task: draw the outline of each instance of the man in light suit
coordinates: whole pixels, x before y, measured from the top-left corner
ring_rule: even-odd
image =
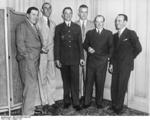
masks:
[[[140,52],[141,52],[142,48],[137,35],[134,30],[129,30],[126,26],[128,19],[128,17],[124,14],[120,14],[116,17],[115,24],[116,28],[118,31],[118,32],[114,34],[114,38],[113,42],[114,46],[114,51],[110,62],[111,62],[109,69],[110,73],[111,71],[112,73],[111,92],[112,106],[111,108],[118,114],[120,114],[123,108],[124,100],[126,91],[127,91],[128,82],[129,80],[130,74],[134,67],[134,60]]]
[[[87,31],[88,31],[94,28],[94,24],[93,21],[91,21],[87,19],[88,13],[88,6],[83,4],[81,6],[80,4],[79,10],[78,17],[79,15],[79,20],[75,22],[79,25],[80,25],[82,33],[82,43],[84,42]],[[83,92],[85,91],[84,87],[85,89],[84,85],[86,76],[86,65],[84,66],[79,66],[79,84],[80,82],[79,91],[80,93],[79,94],[81,98],[81,103],[83,99],[84,101],[84,94]],[[87,55],[85,51],[84,52],[84,58],[86,64],[86,61]]]
[[[66,7],[63,9],[63,13],[62,17],[64,18],[64,22],[56,26],[55,32],[54,43],[54,55],[56,63],[56,66],[60,68],[61,70],[62,77],[63,81],[64,97],[64,108],[68,108],[71,104],[72,103],[74,108],[78,111],[82,109],[81,108],[79,100],[79,64],[82,65],[84,65],[84,59],[82,43],[81,29],[80,26],[75,23],[71,21],[73,13],[72,9],[70,7]]]
[[[22,83],[23,81],[23,99],[22,114],[25,115],[33,115],[34,113],[35,106],[37,106],[41,104],[40,96],[39,93],[38,74],[39,62],[41,47],[41,41],[42,37],[36,26],[35,26],[38,20],[39,11],[38,9],[34,7],[30,7],[27,11],[27,16],[26,20],[21,23],[17,26],[16,33],[16,37],[17,55],[17,59],[19,62],[19,67]]]
[[[94,22],[95,24],[95,29],[93,29],[87,32],[85,40],[83,46],[84,48],[87,52],[87,69],[86,78],[85,95],[85,99],[84,108],[86,108],[90,106],[91,104],[93,89],[94,82],[95,82],[96,92],[96,102],[97,108],[103,108],[103,96],[105,79],[106,75],[108,60],[109,59],[111,58],[113,50],[113,39],[112,32],[103,28],[104,26],[105,18],[101,15],[97,15],[95,18]]]
[[[51,13],[52,11],[52,7],[50,3],[46,2],[42,5],[42,15],[39,19],[38,24],[37,24],[39,29],[41,33],[43,38],[42,45],[42,52],[40,56],[39,79],[40,90],[42,103],[44,111],[47,112],[47,109],[44,108],[49,108],[49,104],[50,105],[54,106],[56,100],[60,100],[61,99],[63,95],[59,96],[56,96],[56,87],[62,83],[62,80],[60,70],[57,68],[56,67],[54,63],[54,51],[53,53],[54,42],[53,37],[54,39],[55,24],[50,18]]]

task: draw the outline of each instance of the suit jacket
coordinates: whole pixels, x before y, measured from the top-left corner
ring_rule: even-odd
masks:
[[[134,67],[134,60],[138,54],[142,51],[142,48],[137,35],[135,32],[135,31],[130,30],[126,28],[121,35],[119,39],[118,34],[119,33],[114,34],[114,38],[113,42],[114,44],[114,49],[113,56],[111,60],[111,63],[114,64],[114,68],[116,64],[117,66],[118,64],[119,68],[122,68],[123,70],[124,66],[127,66],[131,68],[132,71]]]
[[[55,30],[54,45],[54,54],[55,60],[60,60],[61,63],[65,65],[74,65],[79,64],[80,59],[84,59],[82,43],[81,29],[80,26],[72,22],[71,21],[71,25],[70,27],[66,26],[65,22],[63,23],[62,23],[56,26]]]
[[[42,44],[42,48],[48,50],[49,50],[47,56],[49,61],[50,60],[54,60],[54,54],[53,50],[54,46],[54,36],[55,26],[56,26],[54,22],[51,20],[50,21],[50,28],[48,27],[47,22],[47,20],[46,22],[43,16],[41,17],[40,17],[37,25],[42,35],[43,39]]]
[[[92,21],[88,20],[87,21],[85,28],[85,33],[83,34],[82,32],[82,42],[84,42],[87,31],[92,30],[90,29],[94,29],[94,23]],[[82,26],[80,20],[76,21],[76,22],[79,26],[80,24],[80,26],[82,30]]]
[[[34,29],[31,25],[27,19],[26,20],[19,24],[16,30],[16,38],[17,54],[17,59],[20,60],[27,58],[26,59],[38,60],[40,56],[41,45],[41,41],[42,37],[39,31]]]
[[[88,31],[86,35],[85,41],[83,45],[84,48],[87,52],[88,53],[87,58],[87,65],[90,67],[99,67],[99,65],[102,65],[107,63],[109,57],[110,58],[112,56],[113,48],[113,39],[112,32],[108,30],[104,29],[102,30],[101,34],[97,33],[96,29],[94,29],[89,31]],[[92,54],[88,52],[88,48],[91,47],[95,50],[95,53]]]

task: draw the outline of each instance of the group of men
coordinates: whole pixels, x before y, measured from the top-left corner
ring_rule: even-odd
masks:
[[[93,89],[94,82],[96,87],[95,101],[98,109],[103,108],[103,96],[105,80],[107,68],[108,68],[110,73],[112,73],[111,92],[112,105],[111,107],[114,112],[118,114],[122,111],[123,107],[124,99],[130,74],[133,69],[134,60],[141,51],[142,50],[141,45],[135,32],[126,28],[126,26],[128,19],[125,14],[120,14],[116,17],[115,21],[115,25],[118,32],[113,35],[112,32],[104,28],[105,18],[101,15],[97,15],[94,20],[94,22],[87,20],[88,12],[88,7],[85,5],[81,5],[79,8],[79,15],[78,13],[80,19],[76,22],[72,21],[73,12],[71,7],[65,7],[62,12],[62,17],[64,20],[64,22],[56,26],[54,22],[50,18],[52,8],[51,4],[47,2],[43,4],[42,9],[43,16],[38,20],[39,10],[35,7],[30,7],[27,11],[27,15],[26,20],[19,24],[17,28],[16,35],[17,55],[17,59],[19,62],[19,66],[21,78],[23,82],[23,100],[22,115],[34,115],[35,106],[41,105],[50,105],[54,104],[57,99],[54,95],[54,92],[56,88],[58,79],[63,81],[63,95],[64,109],[68,109],[71,104],[76,111],[88,108],[91,105]],[[82,99],[82,105],[80,100],[80,99]]]

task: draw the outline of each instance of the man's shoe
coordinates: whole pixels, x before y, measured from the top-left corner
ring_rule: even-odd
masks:
[[[44,112],[47,112],[49,108],[49,105],[47,104],[45,105],[44,105],[42,109],[43,109]]]
[[[101,109],[105,107],[101,104],[96,106],[98,107],[96,108]]]
[[[114,106],[110,106],[107,110],[114,111],[115,109],[115,107]]]
[[[78,106],[74,106],[75,110],[78,111],[82,110],[82,108],[79,104]]]
[[[65,103],[63,107],[64,109],[68,109],[71,104],[69,103]]]
[[[85,101],[85,96],[82,96],[80,99],[80,104],[83,105]]]
[[[83,108],[86,109],[91,106],[91,104],[87,104],[86,106],[84,103]]]
[[[34,116],[42,115],[43,111],[42,113],[42,110],[35,110],[34,112]]]
[[[59,106],[55,103],[56,104],[52,104],[51,107],[55,109],[59,108],[57,107]]]
[[[118,115],[120,115],[122,112],[123,108],[118,108],[116,109],[115,107],[114,112]]]

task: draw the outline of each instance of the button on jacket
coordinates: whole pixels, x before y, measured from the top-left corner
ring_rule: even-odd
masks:
[[[61,24],[57,25],[55,30],[54,45],[54,54],[55,60],[60,60],[61,63],[65,65],[74,65],[79,64],[80,59],[84,59],[83,52],[82,43],[82,39],[81,30],[80,26],[72,22],[71,23],[70,27],[67,26],[65,22]]]

